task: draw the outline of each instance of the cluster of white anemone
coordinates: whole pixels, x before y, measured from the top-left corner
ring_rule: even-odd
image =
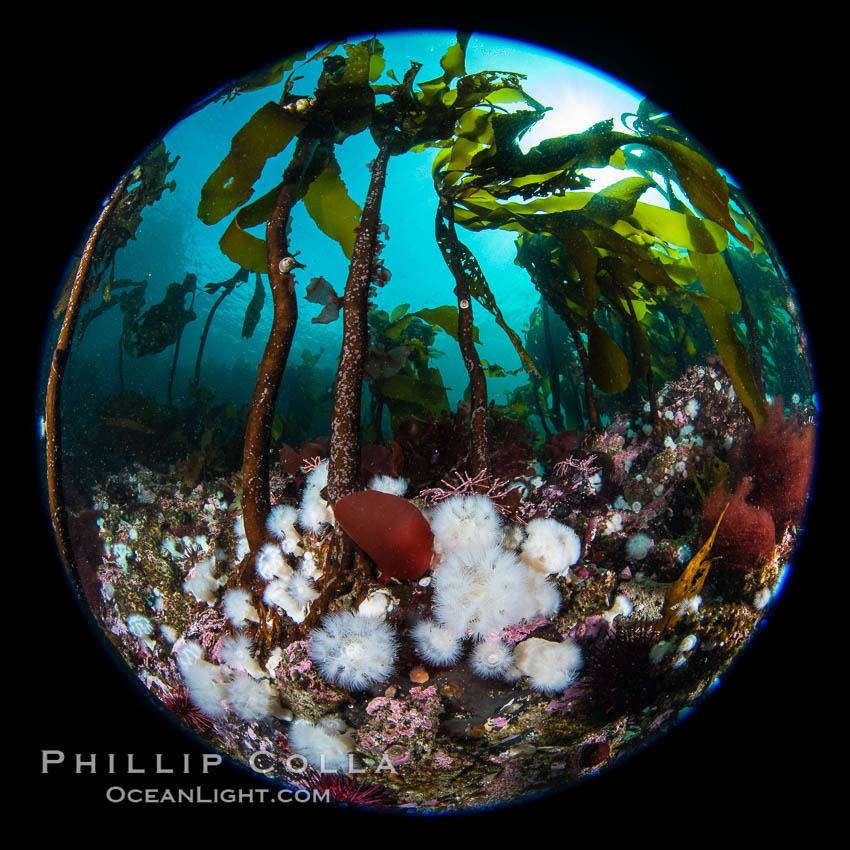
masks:
[[[265,604],[281,608],[294,622],[301,623],[306,616],[311,602],[319,595],[313,581],[319,573],[312,554],[305,549],[298,525],[309,530],[322,529],[322,523],[316,523],[316,511],[326,504],[319,494],[327,479],[327,463],[314,469],[310,474],[300,510],[292,506],[278,505],[272,508],[266,522],[266,530],[275,541],[264,544],[256,554],[255,570],[260,578],[267,582],[263,597]],[[225,612],[233,624],[240,628],[246,620],[258,620],[246,607],[242,597],[229,597],[225,599]],[[237,558],[244,557],[249,548],[244,533],[244,522],[241,516],[235,520],[234,529],[237,535]],[[297,560],[296,569],[287,561],[287,556]],[[307,506],[306,522],[304,510],[305,502]],[[334,521],[331,513],[329,521]]]
[[[301,527],[317,535],[322,533],[328,525],[332,525],[334,521],[334,515],[331,505],[320,495],[328,483],[328,461],[326,460],[317,465],[307,476],[298,514],[298,522]]]
[[[180,640],[175,647],[178,667],[191,700],[205,715],[214,718],[222,717],[228,709],[246,720],[255,720],[270,716],[286,718],[287,712],[280,704],[276,691],[254,658],[248,638],[240,634],[223,640],[221,653],[222,663],[216,664],[203,660],[203,648],[197,642]]]
[[[175,648],[179,668],[192,702],[211,717],[221,716],[228,708],[249,720],[271,715],[282,716],[276,692],[267,679],[270,674],[262,669],[254,657],[249,639],[239,631],[250,622],[259,623],[260,616],[248,591],[240,587],[224,592],[221,602],[225,615],[237,631],[236,635],[222,640],[220,665],[205,661],[201,647],[194,642],[178,641]],[[313,555],[305,550],[298,526],[312,530],[307,522],[321,531],[321,523],[316,524],[316,509],[326,504],[320,494],[327,478],[327,463],[311,473],[301,509],[280,505],[271,510],[266,523],[266,529],[275,542],[263,544],[255,560],[255,571],[266,583],[263,599],[267,605],[279,607],[297,623],[305,619],[310,603],[319,595],[313,581],[319,574]],[[212,606],[226,578],[216,576],[218,557],[214,556],[196,565],[184,583],[184,589],[198,600]],[[236,556],[239,561],[250,551],[241,514],[233,524],[237,539]],[[286,558],[298,559],[295,569]],[[329,519],[323,514],[323,519],[332,522],[332,513]]]
[[[561,691],[577,674],[582,662],[580,648],[572,640],[550,641],[529,638],[513,647],[499,636],[504,629],[528,621],[557,614],[562,601],[558,586],[550,577],[569,577],[570,567],[578,561],[582,545],[574,530],[550,518],[529,521],[524,536],[516,526],[505,526],[493,502],[484,495],[448,498],[434,510],[429,520],[439,558],[432,576],[433,595],[431,617],[418,621],[409,632],[419,657],[434,666],[450,666],[460,659],[469,640],[474,644],[469,656],[470,669],[479,676],[512,681],[527,676],[532,687],[545,692]],[[309,654],[324,678],[350,690],[362,690],[387,680],[392,673],[398,644],[393,628],[385,621],[388,593],[385,600],[370,599],[356,611],[340,611],[330,615],[310,635]]]
[[[556,641],[527,638],[513,646],[499,635],[505,628],[539,617],[551,617],[559,610],[562,596],[552,576],[569,577],[569,569],[579,558],[581,546],[575,531],[551,519],[532,520],[522,535],[516,527],[505,527],[492,501],[482,495],[447,499],[433,513],[430,521],[439,558],[433,574],[432,616],[413,625],[410,636],[421,658],[437,667],[457,663],[470,640],[469,666],[477,676],[513,681],[525,676],[533,688],[546,693],[563,690],[576,676],[582,665],[581,651],[572,640]],[[309,655],[324,678],[350,690],[362,690],[387,680],[392,674],[398,647],[397,635],[385,618],[394,601],[387,591],[376,591],[355,611],[339,611],[325,617],[320,627],[310,633]],[[295,622],[301,622],[317,592],[312,580],[317,570],[309,552],[305,553],[299,527],[319,534],[334,517],[321,495],[327,476],[326,463],[311,471],[299,509],[281,506],[272,510],[266,527],[276,542],[264,545],[257,554],[255,570],[266,583],[264,602],[282,608]],[[218,664],[205,660],[199,644],[182,640],[175,646],[178,666],[192,701],[210,717],[220,717],[229,709],[248,721],[270,716],[287,717],[269,678],[274,673],[260,668],[247,637],[239,631],[221,642]],[[353,748],[347,726],[329,720],[316,724],[300,718],[290,725],[290,746],[311,764],[332,770],[347,770]],[[260,618],[248,591],[238,588],[227,591],[222,598],[223,611],[237,630]],[[199,564],[186,589],[212,605],[223,581],[215,576],[215,559]],[[404,482],[379,479],[371,488],[402,495]],[[234,527],[244,547],[244,528],[240,518]]]
[[[513,648],[498,636],[506,628],[539,617],[551,617],[558,612],[562,600],[558,587],[549,577],[569,578],[570,567],[580,559],[581,542],[574,530],[553,519],[535,519],[527,524],[523,538],[516,526],[505,526],[493,502],[484,495],[448,498],[434,510],[430,522],[435,539],[435,549],[441,556],[433,575],[432,617],[416,623],[410,634],[419,656],[429,663],[445,667],[456,662],[463,653],[465,639],[476,641],[468,659],[471,669],[479,676],[513,681],[525,675],[535,689],[548,692],[562,690],[576,675],[582,664],[580,648],[570,638],[562,642],[527,639]]]

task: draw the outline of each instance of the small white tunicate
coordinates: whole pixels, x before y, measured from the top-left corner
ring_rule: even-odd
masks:
[[[756,593],[753,601],[753,605],[757,610],[761,610],[766,607],[770,600],[771,596],[770,590],[766,588],[761,588]]]
[[[147,637],[153,634],[153,627],[148,618],[140,614],[131,614],[127,619],[127,629],[134,635],[141,638]]]
[[[357,609],[358,613],[363,616],[370,617],[378,617],[383,618],[386,614],[394,606],[394,600],[390,594],[382,590],[378,590],[369,595],[360,604]]]
[[[655,664],[660,663],[669,652],[671,648],[671,644],[665,641],[661,641],[650,649],[649,654],[650,663]]]
[[[619,594],[615,598],[611,608],[601,615],[610,625],[616,617],[621,616],[628,617],[634,609],[630,600],[623,594]]]
[[[714,385],[715,390],[719,391],[722,389],[722,385],[720,381],[719,380],[715,380]]]
[[[128,568],[127,559],[133,555],[132,549],[126,545],[121,543],[117,543],[112,546],[111,554],[116,563],[126,572]]]
[[[605,536],[621,531],[623,527],[622,516],[618,513],[615,512],[610,515],[600,528],[600,535]]]
[[[643,560],[647,555],[653,544],[651,539],[648,535],[641,533],[637,533],[628,538],[626,545],[626,553],[628,557],[634,560]]]
[[[682,639],[677,649],[678,653],[686,653],[691,651],[697,646],[697,640],[696,636],[691,634]]]

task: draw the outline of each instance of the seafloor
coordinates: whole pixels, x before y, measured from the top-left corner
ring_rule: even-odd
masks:
[[[794,550],[798,528],[793,521],[778,523],[768,549],[734,549],[743,519],[715,521],[704,509],[709,492],[725,482],[732,498],[736,446],[752,431],[748,418],[720,366],[693,367],[683,378],[658,390],[656,427],[650,427],[650,404],[616,417],[601,433],[556,435],[510,480],[489,479],[478,489],[464,474],[445,475],[407,497],[428,517],[448,498],[488,493],[500,511],[503,549],[522,552],[526,524],[533,518],[552,518],[576,531],[581,544],[579,560],[545,579],[561,597],[556,612],[512,624],[493,636],[513,652],[530,638],[556,643],[575,642],[581,658],[567,684],[553,691],[520,670],[496,679],[473,670],[471,636],[460,659],[447,667],[426,663],[410,638],[413,626],[429,614],[439,560],[421,579],[382,581],[372,566],[330,598],[323,591],[323,568],[334,531],[299,531],[297,545],[283,557],[289,574],[296,567],[310,589],[299,614],[275,604],[254,606],[259,623],[224,610],[226,592],[255,580],[238,575],[245,552],[239,524],[240,473],[200,483],[188,492],[175,473],[158,474],[138,464],[97,485],[84,521],[98,528],[103,560],[96,566],[96,613],[113,644],[144,686],[217,750],[262,767],[267,775],[293,786],[328,789],[331,798],[366,805],[437,811],[480,807],[563,786],[607,766],[668,728],[711,687],[757,628]],[[312,654],[304,617],[318,598],[327,612],[356,609],[386,620],[399,646],[392,674],[357,691],[327,680]],[[322,771],[311,749],[306,760],[293,757],[292,730],[297,721],[327,742],[330,763],[343,752],[352,771]],[[307,484],[283,464],[272,469],[272,504],[299,506]],[[812,409],[788,399],[788,421],[798,434],[810,425]],[[215,693],[199,699],[197,670]],[[700,552],[717,526],[714,550]],[[704,563],[698,578],[691,568],[701,555]],[[233,682],[245,685],[237,697]]]

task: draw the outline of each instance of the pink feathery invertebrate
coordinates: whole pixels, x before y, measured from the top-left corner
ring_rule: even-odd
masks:
[[[448,498],[459,495],[471,495],[480,494],[480,487],[489,476],[485,468],[472,477],[466,473],[459,471],[454,471],[458,479],[458,484],[454,485],[445,480],[440,481],[444,487],[430,488],[422,491],[419,495],[427,504],[436,504]]]
[[[454,485],[444,479],[440,481],[443,487],[429,488],[421,491],[419,495],[427,505],[434,505],[456,496],[466,497],[483,495],[491,500],[497,512],[507,519],[525,524],[517,514],[519,490],[515,493],[506,479],[492,478],[485,468],[474,476],[455,470],[458,483]]]
[[[301,465],[301,470],[306,473],[314,471],[322,462],[322,458],[318,456],[314,456],[314,457],[306,459]]]
[[[555,473],[562,477],[568,477],[570,469],[577,470],[582,478],[589,477],[601,469],[597,466],[593,466],[593,463],[596,459],[596,455],[592,454],[583,459],[577,459],[570,457],[557,463],[554,468]]]

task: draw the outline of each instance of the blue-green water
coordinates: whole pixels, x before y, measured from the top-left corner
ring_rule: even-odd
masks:
[[[168,179],[176,180],[176,189],[145,210],[136,237],[116,256],[115,277],[147,282],[146,307],[160,301],[168,284],[182,281],[187,272],[198,276],[198,290],[193,309],[198,318],[185,327],[174,387],[179,396],[194,372],[194,360],[206,315],[217,296],[202,292],[204,284],[229,278],[237,269],[217,245],[232,216],[208,227],[195,215],[202,185],[229,151],[232,137],[263,104],[280,96],[281,84],[209,104],[163,136],[169,155],[181,157]],[[493,36],[474,36],[468,46],[466,65],[468,72],[489,69],[526,73],[527,92],[552,110],[521,139],[524,151],[546,137],[582,131],[610,117],[621,130],[620,114],[634,112],[642,96],[590,67],[541,48]],[[381,215],[390,235],[382,257],[393,276],[390,284],[378,291],[374,306],[390,312],[399,304],[410,303],[410,311],[454,303],[454,282],[433,236],[436,205],[431,169],[435,149],[391,158]],[[216,401],[244,404],[250,398],[255,372],[271,322],[271,300],[267,282],[264,310],[251,340],[240,336],[245,310],[254,291],[253,278],[228,297],[216,313],[204,355],[203,384],[216,386]],[[522,269],[515,265],[515,233],[488,231],[462,235],[478,259],[508,324],[520,333],[539,297]],[[300,204],[292,213],[290,242],[307,268],[297,274],[300,297],[312,277],[324,276],[341,295],[349,265],[338,244],[321,232]],[[416,80],[425,82],[443,74],[438,61],[456,38],[453,32],[391,33],[381,36],[387,68],[401,75],[412,60],[423,63]],[[72,369],[95,368],[102,393],[119,391],[116,361],[120,328],[118,310],[95,320],[76,354]],[[310,322],[323,308],[299,297],[299,321],[289,362],[298,363],[302,351],[322,354],[316,365],[332,380],[341,339],[340,324],[317,325]],[[375,158],[377,147],[368,131],[347,139],[336,151],[349,196],[362,206],[371,174],[366,165]],[[172,350],[125,364],[126,385],[145,395],[164,400],[173,354]],[[512,372],[521,364],[511,343],[490,314],[479,308],[475,316],[484,346],[482,357]],[[434,346],[443,354],[438,363],[453,407],[469,382],[455,342],[442,333]],[[268,162],[255,188],[254,199],[277,185],[291,155],[292,145]],[[300,68],[295,93],[310,95],[322,66],[317,61]],[[491,378],[489,393],[500,404],[520,377]],[[594,191],[623,176],[610,168],[594,170]],[[262,226],[250,231],[262,235]]]

